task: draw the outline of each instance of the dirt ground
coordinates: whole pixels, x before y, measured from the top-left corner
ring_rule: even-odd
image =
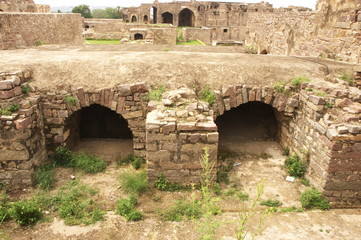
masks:
[[[344,72],[351,72],[354,65],[317,58],[309,58],[263,55],[243,54],[244,50],[238,47],[183,46],[101,46],[92,45],[71,47],[51,45],[28,49],[0,51],[0,71],[8,71],[14,69],[29,69],[33,71],[33,80],[30,84],[39,90],[48,91],[55,89],[74,88],[82,86],[88,89],[95,89],[115,86],[126,83],[145,82],[150,86],[161,85],[171,88],[188,87],[192,88],[196,85],[208,85],[214,89],[219,89],[223,86],[238,84],[244,84],[258,86],[271,86],[274,81],[288,81],[297,76],[305,76],[315,81],[323,81],[328,73],[339,75]]]
[[[23,228],[12,222],[6,222],[1,226],[12,240],[46,240],[50,239],[63,240],[102,240],[113,239],[130,240],[137,239],[162,240],[185,239],[194,240],[199,239],[197,223],[193,221],[173,222],[165,222],[160,220],[156,212],[171,205],[175,200],[189,198],[191,193],[186,191],[173,193],[163,192],[153,189],[140,198],[138,209],[145,213],[145,219],[139,222],[126,222],[124,218],[114,213],[114,207],[117,199],[124,194],[119,187],[119,175],[127,168],[117,168],[114,159],[118,156],[123,156],[129,153],[131,142],[123,140],[108,140],[108,141],[92,139],[80,142],[75,151],[92,152],[110,163],[105,172],[94,175],[84,175],[74,171],[61,169],[57,171],[58,186],[64,184],[73,173],[82,182],[99,189],[97,200],[104,202],[107,213],[104,220],[93,225],[87,226],[66,226],[63,221],[56,217],[47,222],[40,223],[32,227]],[[261,178],[266,178],[265,191],[261,200],[272,199],[277,199],[283,202],[282,207],[300,207],[299,198],[301,192],[305,187],[298,181],[292,183],[284,180],[286,174],[282,168],[284,160],[281,147],[275,142],[271,141],[238,142],[226,140],[222,142],[228,149],[238,153],[236,161],[236,165],[230,175],[231,185],[236,183],[238,187],[248,193],[252,199],[255,194],[255,185]],[[308,211],[300,213],[274,213],[266,219],[264,230],[256,239],[275,240],[297,239],[301,240],[320,239],[358,240],[361,235],[359,224],[361,220],[361,209],[336,209],[328,211]],[[222,224],[217,231],[218,239],[230,240],[236,239],[235,234],[238,217],[238,211],[241,205],[237,200],[224,199],[219,202],[224,213],[216,217]],[[250,225],[258,224],[255,219]]]

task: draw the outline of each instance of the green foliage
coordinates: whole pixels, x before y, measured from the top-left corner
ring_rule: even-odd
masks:
[[[153,100],[156,101],[160,101],[162,100],[162,96],[163,94],[166,90],[166,88],[165,87],[161,85],[162,86],[159,86],[155,89],[151,89],[153,90],[149,91],[147,96],[145,100],[149,101]]]
[[[47,45],[51,43],[47,42],[48,41],[42,41],[38,40],[34,42],[34,45],[37,46]]]
[[[315,188],[311,188],[306,190],[301,194],[301,204],[303,208],[308,209],[317,209],[326,210],[330,208],[330,204],[328,200],[316,189]]]
[[[278,211],[279,212],[283,213],[288,212],[304,212],[304,209],[302,208],[291,207],[288,207],[284,208],[279,208]]]
[[[299,77],[296,77],[291,80],[291,84],[295,87],[300,87],[301,83],[308,82],[310,82],[310,79],[306,77],[302,76],[297,76]]]
[[[8,116],[17,111],[20,109],[20,105],[18,103],[14,103],[16,104],[13,104],[9,107],[6,109],[1,109],[0,107],[0,115],[6,115]]]
[[[354,83],[354,78],[351,74],[343,73],[339,78],[344,81],[347,82],[351,87]]]
[[[332,103],[328,102],[326,102],[325,105],[327,108],[333,108],[334,106]]]
[[[284,147],[283,154],[285,156],[289,156],[290,154],[290,149],[286,147],[285,149]]]
[[[144,193],[148,190],[148,186],[147,177],[146,171],[143,170],[139,172],[132,170],[128,170],[120,175],[120,184],[123,190],[127,192],[127,193],[134,194],[140,194]]]
[[[65,224],[70,225],[84,224],[87,225],[92,224],[103,219],[103,215],[105,214],[96,203],[93,198],[98,191],[85,185],[81,185],[76,181],[71,181],[66,185],[59,190],[56,196],[52,201],[55,204],[61,218],[64,219]]]
[[[308,179],[304,178],[303,178],[300,180],[301,184],[302,184],[306,186],[310,186],[310,183]]]
[[[229,189],[225,192],[224,192],[223,196],[225,197],[234,199],[242,201],[247,201],[249,199],[249,195],[240,190],[234,188],[230,188],[232,189]]]
[[[107,7],[109,8],[101,9],[93,9],[92,12],[92,17],[97,18],[104,18],[115,19],[119,19],[123,17],[122,14],[122,12],[120,8],[115,8]]]
[[[282,82],[275,82],[272,87],[272,88],[278,92],[279,93],[284,93],[285,91],[285,87],[286,83]]]
[[[89,154],[85,154],[82,153],[78,154],[73,154],[71,162],[74,167],[88,173],[94,174],[95,173],[104,171],[106,167],[106,163],[98,158],[97,156]]]
[[[55,153],[51,155],[51,158],[55,166],[66,167],[74,167],[72,160],[72,155],[71,151],[64,147],[60,146],[58,148],[57,146]]]
[[[259,204],[263,206],[274,207],[280,207],[282,204],[282,202],[278,200],[275,200],[269,199],[265,201],[263,201]]]
[[[121,166],[125,166],[129,164],[130,164],[136,169],[140,169],[145,162],[145,161],[142,157],[138,156],[135,156],[131,154],[125,157],[117,159],[117,161],[116,162],[118,167]]]
[[[86,5],[82,4],[82,5],[77,6],[72,9],[72,13],[80,13],[82,17],[87,18],[92,18],[91,11],[88,5]]]
[[[161,212],[161,216],[164,221],[178,221],[176,222],[182,221],[185,217],[189,219],[196,219],[201,217],[202,213],[200,205],[200,203],[196,201],[192,201],[180,200],[181,201],[176,201],[174,205],[171,208]]]
[[[213,105],[214,104],[216,100],[216,96],[213,90],[208,87],[203,88],[199,93],[199,96],[201,100],[206,102],[210,104],[211,105]]]
[[[28,94],[29,93],[31,89],[30,89],[29,85],[26,84],[22,86],[22,93],[24,94]]]
[[[9,196],[4,194],[0,195],[0,225],[1,225],[3,221],[7,220],[10,216],[10,203]]]
[[[311,92],[314,90],[311,88],[307,88],[306,91]]]
[[[315,91],[314,95],[315,94],[317,96],[323,97],[328,96],[326,95],[328,94],[323,91]]]
[[[300,157],[296,154],[292,155],[294,156],[290,156],[286,158],[285,162],[285,166],[286,170],[291,176],[303,178],[306,172],[306,164],[300,160]]]
[[[76,106],[76,99],[72,96],[71,96],[68,95],[64,97],[64,101],[69,104],[73,106]]]
[[[115,45],[120,44],[120,39],[86,39],[85,44],[96,45]]]
[[[218,162],[220,163],[220,167],[218,171],[216,176],[216,180],[218,183],[222,183],[229,184],[229,175],[228,177],[229,172],[233,169],[234,165],[234,158],[238,157],[237,153],[230,151],[219,151],[217,158]]]
[[[52,188],[55,181],[54,174],[54,165],[50,164],[46,165],[43,165],[38,168],[34,173],[34,177],[35,183],[40,189],[47,190],[47,191],[51,189]]]
[[[246,53],[251,54],[257,54],[258,53],[257,48],[258,47],[253,46],[252,44],[251,46],[247,46]]]
[[[128,198],[121,198],[117,201],[116,208],[116,213],[121,215],[121,216],[125,217],[127,221],[138,221],[142,219],[143,218],[143,214],[139,211],[134,209],[137,203],[137,198],[133,196],[129,196]]]
[[[181,184],[179,184],[173,183],[166,179],[167,178],[163,175],[165,174],[159,174],[156,181],[154,183],[154,187],[158,189],[158,190],[165,191],[173,192],[176,191],[189,190],[189,187],[186,187]]]
[[[43,215],[39,206],[35,201],[31,200],[22,200],[24,201],[19,201],[13,204],[12,206],[11,213],[11,217],[18,223],[23,226],[30,225],[32,225],[39,221],[43,216]]]
[[[213,193],[217,195],[221,195],[222,191],[222,190],[219,183],[213,183],[212,187]]]

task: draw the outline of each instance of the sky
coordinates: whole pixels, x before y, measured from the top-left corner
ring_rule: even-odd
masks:
[[[123,7],[136,6],[140,6],[141,3],[152,3],[153,0],[99,0],[33,0],[38,4],[47,4],[52,7],[67,6],[76,6],[82,4],[93,6],[105,6],[114,7],[119,6]],[[308,7],[314,9],[316,4],[316,0],[266,0],[266,2],[272,3],[274,7],[287,7],[290,5],[297,6],[301,6]],[[262,0],[223,0],[222,2],[239,2],[256,3]],[[159,0],[159,2],[170,2],[173,0]],[[215,2],[218,0],[210,0]]]

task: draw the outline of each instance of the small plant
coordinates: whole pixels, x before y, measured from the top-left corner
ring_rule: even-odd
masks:
[[[117,162],[116,161],[118,167],[121,166],[125,166],[129,164],[130,164],[136,169],[140,169],[145,162],[145,161],[142,157],[138,156],[135,157],[135,156],[131,154],[123,158],[118,159]]]
[[[222,183],[229,184],[229,177],[228,175],[231,170],[232,172],[232,170],[234,166],[234,158],[238,157],[237,153],[230,151],[219,151],[217,158],[218,162],[220,162],[221,165],[218,171],[216,176],[216,180],[218,183]]]
[[[128,171],[121,174],[120,177],[120,184],[123,189],[128,193],[133,194],[141,194],[146,192],[148,188],[147,177],[146,171],[142,170],[144,171],[137,172],[133,170],[128,170]]]
[[[302,185],[303,184],[305,186],[310,186],[310,183],[308,179],[304,178],[303,177],[300,181]]]
[[[165,47],[163,50],[163,51],[168,52],[169,50],[169,48]]]
[[[303,208],[308,209],[317,209],[326,210],[330,208],[330,204],[328,200],[316,189],[315,188],[311,188],[306,190],[301,194],[301,204]]]
[[[28,93],[29,95],[30,90],[31,90],[29,86],[29,85],[26,84],[22,86],[22,93],[27,95]]]
[[[31,200],[25,200],[14,203],[12,206],[11,213],[11,217],[18,223],[23,226],[30,225],[32,225],[38,222],[43,216],[43,215],[39,206],[35,201]]]
[[[263,206],[274,207],[280,207],[282,204],[282,202],[278,200],[275,200],[269,199],[265,201],[263,201],[259,204]]]
[[[240,190],[234,188],[230,188],[232,189],[228,189],[226,192],[225,191],[223,195],[228,198],[230,198],[242,201],[247,201],[249,199],[249,195]]]
[[[212,90],[208,87],[203,88],[199,93],[199,96],[202,101],[206,102],[210,105],[213,105],[214,104],[216,100],[216,96],[213,90]]]
[[[166,88],[165,87],[161,85],[162,86],[158,86],[157,88],[150,91],[149,92],[146,98],[144,99],[148,101],[154,100],[152,101],[161,101],[162,99],[163,94],[166,90]]]
[[[73,106],[76,106],[76,102],[77,102],[75,98],[72,96],[68,95],[64,97],[64,101],[69,104]]]
[[[122,198],[117,201],[116,208],[116,213],[126,218],[127,221],[138,221],[142,219],[143,218],[143,214],[139,211],[134,209],[137,203],[137,198],[133,196],[129,196],[128,198]]]
[[[104,171],[106,167],[106,163],[98,158],[97,156],[89,154],[84,154],[80,153],[82,154],[76,154],[72,156],[72,161],[71,159],[72,164],[75,168],[79,169],[87,173],[91,173],[92,174]]]
[[[354,78],[351,74],[343,73],[339,78],[344,81],[347,82],[351,87],[354,83]]]
[[[66,167],[72,167],[74,166],[72,160],[72,155],[71,151],[64,147],[60,146],[58,148],[57,146],[55,153],[51,155],[51,158],[55,166]]]
[[[0,224],[6,220],[10,217],[10,204],[9,196],[4,194],[0,195]]]
[[[43,41],[37,40],[39,41],[35,41],[34,44],[36,46],[40,46],[49,44],[49,42]]]
[[[311,88],[307,88],[306,91],[308,92],[312,92],[314,90]]]
[[[272,87],[276,92],[280,93],[284,93],[285,91],[285,87],[286,83],[284,82],[275,82]]]
[[[326,95],[328,94],[323,91],[315,91],[314,95],[322,97],[328,96]]]
[[[290,149],[286,147],[285,149],[284,147],[283,154],[285,156],[289,156],[290,154]]]
[[[326,102],[325,105],[327,108],[333,108],[334,106],[332,103],[328,102]]]
[[[159,174],[156,181],[154,183],[154,187],[158,189],[159,190],[164,191],[168,191],[172,192],[176,191],[187,190],[189,189],[189,187],[185,187],[181,184],[179,184],[173,183],[166,179],[165,175],[163,174]]]
[[[17,111],[20,109],[20,105],[18,103],[14,103],[16,104],[13,104],[9,107],[6,109],[1,109],[0,107],[0,115],[4,115],[8,116]]]
[[[304,209],[302,208],[291,207],[288,207],[284,208],[280,208],[279,207],[278,212],[282,213],[289,212],[304,212]]]
[[[285,162],[285,166],[286,170],[291,176],[303,178],[306,172],[306,164],[300,160],[300,157],[296,154],[292,155],[294,156],[290,156],[286,158]]]
[[[312,81],[308,78],[303,76],[299,76],[297,77],[296,77],[291,80],[291,84],[295,87],[298,87],[296,88],[300,87],[301,83],[308,82]]]
[[[179,222],[179,221],[183,220],[184,217],[187,217],[189,219],[196,219],[201,217],[202,213],[201,208],[199,202],[195,201],[188,201],[182,200],[180,201],[176,201],[175,205],[173,206],[169,209],[163,212],[161,212],[161,216],[164,221],[175,221]]]
[[[43,165],[38,168],[34,173],[34,177],[35,183],[39,188],[47,191],[51,189],[52,188],[55,181],[54,174],[54,166],[50,164],[48,165]]]

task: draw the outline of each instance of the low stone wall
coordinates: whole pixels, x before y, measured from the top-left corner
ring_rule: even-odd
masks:
[[[70,44],[74,45],[83,43],[82,32],[82,18],[80,14],[51,14],[29,13],[0,13],[0,50],[29,47],[30,46],[45,44]]]
[[[24,0],[20,1],[21,0],[15,1],[13,0],[11,1],[0,0],[0,12],[23,12],[42,13],[50,13],[51,9],[49,5],[41,4],[34,4],[33,1],[29,2]]]
[[[1,166],[0,173],[0,182],[3,184],[9,184],[13,188],[19,188],[30,185],[32,182],[31,176],[35,168],[41,163],[46,161],[47,157],[45,147],[45,139],[43,133],[43,123],[40,102],[40,98],[35,95],[23,95],[21,85],[28,84],[26,83],[30,78],[30,72],[22,72],[18,71],[13,73],[0,73],[0,85],[1,107],[3,110],[17,103],[20,109],[9,113],[0,112],[0,162]]]

